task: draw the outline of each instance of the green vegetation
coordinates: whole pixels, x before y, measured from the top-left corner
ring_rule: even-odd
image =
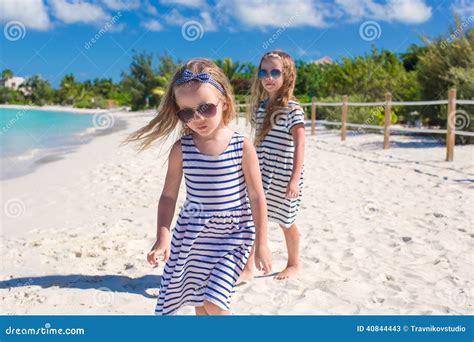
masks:
[[[342,95],[348,95],[351,102],[383,101],[386,91],[391,92],[394,101],[409,101],[446,99],[449,87],[457,87],[457,97],[461,99],[474,99],[474,29],[468,28],[456,17],[454,22],[455,26],[446,35],[430,39],[421,36],[423,46],[411,45],[405,52],[400,54],[373,47],[370,53],[352,58],[342,57],[337,64],[317,64],[310,62],[296,61],[298,75],[295,90],[295,94],[301,102],[309,102],[314,95],[318,101],[331,102],[340,102]],[[36,75],[31,77],[17,90],[0,88],[0,103],[26,104],[30,103],[40,105],[50,103],[75,106],[81,108],[104,108],[118,106],[129,106],[134,110],[157,107],[172,76],[181,61],[175,61],[167,54],[157,57],[148,52],[135,53],[128,71],[122,73],[120,82],[115,83],[110,79],[98,79],[80,82],[71,74],[65,75],[57,89],[52,89],[49,82]],[[225,58],[216,61],[231,81],[238,103],[245,103],[248,99],[251,81],[257,66]],[[392,122],[409,123],[420,120],[423,124],[446,127],[446,106],[427,106],[425,107],[393,107]],[[360,123],[379,124],[383,113],[380,109],[370,109],[358,107],[349,109],[348,122]],[[340,108],[332,107],[320,107],[318,111],[318,119],[340,120]],[[6,79],[13,77],[12,69],[4,69],[1,78]],[[466,111],[473,108],[457,106]],[[471,126],[466,130],[473,130],[471,119]]]

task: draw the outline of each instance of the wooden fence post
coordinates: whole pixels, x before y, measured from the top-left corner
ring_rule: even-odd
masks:
[[[250,113],[250,105],[247,106],[247,111],[245,113],[245,127],[248,127],[249,123],[249,116],[250,116],[254,113]]]
[[[384,125],[384,141],[383,148],[385,149],[389,149],[390,145],[389,138],[390,133],[391,117],[391,107],[392,97],[391,93],[387,92],[385,95],[385,102]]]
[[[456,88],[450,88],[448,95],[448,102],[447,125],[446,147],[447,147],[446,161],[453,161],[454,152],[455,138],[456,113]]]
[[[316,98],[312,96],[311,116],[311,135],[315,135],[316,123]]]
[[[347,111],[348,107],[347,104],[348,100],[348,96],[347,95],[343,95],[342,102],[343,100],[342,107],[341,120],[342,124],[341,129],[341,139],[343,142],[346,138],[347,132],[347,125],[346,127],[347,121]]]

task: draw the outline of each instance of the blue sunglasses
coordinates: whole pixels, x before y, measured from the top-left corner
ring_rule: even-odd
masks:
[[[259,69],[258,74],[258,78],[261,79],[267,78],[269,76],[274,79],[276,79],[280,77],[282,72],[278,69],[272,69],[272,70],[268,72],[267,70],[263,69]]]

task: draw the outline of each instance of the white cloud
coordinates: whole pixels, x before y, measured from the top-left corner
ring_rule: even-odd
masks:
[[[45,6],[42,0],[25,0],[21,1],[15,0],[0,0],[0,21],[2,23],[15,20],[22,22],[25,27],[37,30],[48,30],[52,26]]]
[[[217,9],[229,16],[233,17],[246,28],[259,28],[287,26],[291,27],[304,26],[323,27],[327,25],[324,16],[330,14],[327,5],[322,3],[306,0],[295,1],[281,0],[266,1],[258,0],[237,1],[223,0],[218,3]]]
[[[160,3],[164,5],[179,5],[185,7],[199,8],[200,7],[206,7],[206,1],[204,0],[160,0]]]
[[[157,20],[148,20],[150,21],[142,22],[141,25],[142,26],[148,30],[151,31],[155,32],[160,31],[164,28],[163,27]]]
[[[153,5],[152,6],[148,0],[144,2],[144,8],[147,13],[151,15],[157,16],[158,14],[158,10]]]
[[[181,25],[185,23],[188,19],[183,16],[177,9],[172,9],[170,12],[163,16],[167,24],[174,25]]]
[[[111,17],[109,17],[101,23],[96,23],[98,24],[94,26],[101,28],[104,27],[108,27],[108,32],[121,32],[125,29],[126,25],[124,23],[120,23],[120,18],[116,19],[116,21]]]
[[[384,4],[377,3],[373,0],[362,1],[354,0],[336,0],[335,5],[339,7],[344,13],[348,21],[355,22],[367,19],[373,19],[378,21],[399,22],[409,24],[417,24],[425,22],[431,17],[432,11],[431,7],[426,4],[423,0],[389,0]]]
[[[103,3],[109,8],[116,11],[123,10],[127,10],[136,9],[140,7],[140,1],[138,0],[102,0]]]
[[[427,6],[423,0],[390,0],[388,4],[388,11],[387,15],[391,20],[409,24],[415,24],[422,23],[426,21],[431,17],[432,11],[430,6]]]
[[[203,28],[207,31],[216,31],[217,29],[217,27],[213,20],[211,13],[207,12],[201,12],[200,15],[202,22]]]
[[[385,16],[385,10],[383,5],[375,3],[371,0],[360,2],[362,1],[356,0],[335,0],[335,6],[341,9],[344,13],[347,18],[350,22],[355,22],[369,18],[373,19],[376,18],[381,18]]]
[[[452,10],[458,15],[462,17],[469,17],[474,15],[474,1],[466,0],[457,0],[451,7]]]
[[[164,18],[167,24],[175,26],[181,26],[190,21],[196,21],[200,23],[205,31],[214,31],[217,29],[216,25],[212,19],[211,13],[204,11],[200,13],[200,18],[186,17],[181,14],[177,9],[172,9],[169,13],[164,16]]]
[[[186,13],[183,9],[173,8],[164,17],[164,22],[168,25],[182,25],[191,20],[195,20],[201,23],[206,31],[214,31],[221,27],[226,27],[230,30],[237,31],[251,29],[262,29],[282,27],[313,27],[320,28],[350,22],[358,22],[369,19],[378,21],[397,22],[408,24],[418,24],[426,21],[432,16],[432,8],[423,0],[386,0],[382,2],[378,0],[332,0],[246,0],[242,1],[226,0],[216,1],[212,10],[204,0],[160,0],[161,5],[170,6],[175,5],[185,7]],[[463,2],[468,0],[458,0]]]
[[[47,7],[43,0],[0,0],[0,22],[20,20],[26,27],[39,30],[47,30],[52,26],[50,16],[66,24],[84,23],[99,26],[109,20],[114,13],[109,11],[135,10],[141,20],[140,25],[152,31],[162,31],[166,25],[181,26],[191,20],[198,21],[206,31],[214,31],[221,29],[236,31],[284,27],[314,27],[318,28],[342,25],[348,22],[360,22],[364,20],[374,20],[380,22],[397,22],[405,24],[417,24],[425,22],[432,17],[432,8],[427,4],[427,0],[263,0],[214,0],[212,7],[204,0],[47,0]],[[451,9],[461,16],[474,15],[474,0],[456,0]],[[172,8],[164,17],[157,20],[159,13],[156,4]],[[113,27],[115,31],[123,30],[125,23],[119,23]]]
[[[50,4],[52,8],[54,16],[58,19],[67,24],[80,23],[94,24],[100,23],[106,21],[107,15],[102,8],[96,5],[79,0],[68,1],[66,0],[50,0]]]

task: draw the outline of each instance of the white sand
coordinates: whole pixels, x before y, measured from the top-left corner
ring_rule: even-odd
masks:
[[[336,131],[321,130],[314,136],[307,135],[305,168],[306,178],[302,208],[297,222],[301,232],[301,251],[302,271],[298,279],[279,282],[270,277],[256,277],[252,282],[239,287],[233,301],[233,314],[473,314],[473,223],[474,146],[456,146],[454,163],[445,162],[445,149],[414,138],[394,136],[391,150],[382,150],[382,135],[348,135],[346,142],[341,142]],[[118,147],[128,133],[145,124],[152,116],[141,113],[115,113],[116,118],[123,118],[129,122],[128,129],[98,137],[61,160],[43,165],[33,173],[17,178],[0,182],[2,197],[2,257],[0,281],[1,314],[153,314],[162,266],[154,268],[146,264],[146,254],[154,241],[157,203],[164,181],[168,145],[161,149],[157,147],[137,155],[131,146]],[[274,223],[269,228],[275,271],[282,269],[287,261],[283,235]],[[242,119],[234,128],[246,133]],[[184,201],[185,189],[182,183],[179,204]],[[182,314],[194,313],[191,308],[183,308]]]
[[[19,105],[15,104],[11,105],[7,104],[0,104],[0,108],[11,109],[16,109],[21,110],[26,109],[26,110],[30,109],[50,111],[69,112],[77,114],[89,114],[110,112],[111,110],[102,109],[98,108],[97,109],[87,108],[77,108],[72,106],[54,105],[35,106],[29,105]],[[121,111],[117,108],[111,111]]]

